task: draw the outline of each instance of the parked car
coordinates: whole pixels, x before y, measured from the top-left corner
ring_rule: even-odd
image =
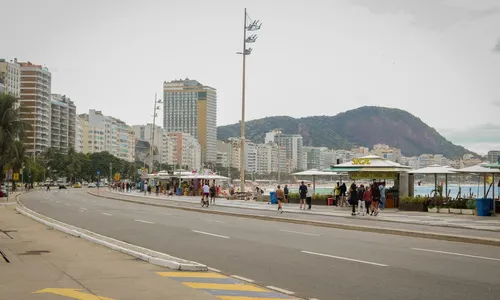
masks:
[[[73,187],[74,188],[80,188],[83,186],[78,182],[74,184]]]
[[[59,187],[59,189],[67,189],[66,185],[62,184],[60,184]]]
[[[88,186],[88,188],[95,188],[98,186],[94,183],[89,183]]]
[[[8,197],[8,188],[4,186],[1,186],[0,189],[1,195],[0,197]]]

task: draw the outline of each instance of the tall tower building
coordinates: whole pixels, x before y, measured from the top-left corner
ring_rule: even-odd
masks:
[[[75,148],[76,128],[76,107],[72,101],[66,96],[58,94],[52,94],[51,101],[51,147],[62,150],[60,151],[67,152],[71,148]]]
[[[51,146],[51,74],[47,68],[40,65],[36,65],[29,62],[19,62],[21,69],[20,116],[20,120],[31,125],[30,129],[26,130],[24,141],[27,153],[37,155],[43,152]]]
[[[186,78],[185,80],[176,80],[164,83],[163,87],[164,91],[164,128],[169,132],[182,132],[187,133],[196,138],[201,146],[202,156],[202,162],[205,164],[216,163],[217,151],[216,141],[217,127],[217,120],[216,116],[217,108],[217,94],[216,89],[203,85],[197,81]]]

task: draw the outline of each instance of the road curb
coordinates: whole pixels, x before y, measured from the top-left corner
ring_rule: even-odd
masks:
[[[208,267],[202,264],[181,259],[148,249],[120,241],[83,229],[58,221],[33,211],[25,207],[20,201],[17,195],[17,202],[19,205],[16,209],[16,211],[32,219],[49,227],[70,235],[81,238],[86,240],[137,258],[152,264],[176,270],[185,271],[208,271]],[[162,256],[171,257],[171,260],[150,255],[131,249],[132,247],[146,250],[150,253],[155,253]],[[132,246],[127,248],[126,245]]]
[[[152,203],[147,201],[137,200],[132,200],[113,197],[94,194],[88,190],[87,193],[93,196],[107,199],[120,201],[138,204],[182,210],[209,214],[230,216],[269,221],[273,221],[296,224],[339,229],[359,231],[403,236],[408,237],[424,238],[429,239],[476,244],[500,247],[500,239],[490,239],[475,237],[434,233],[397,229],[380,228],[360,225],[355,225],[306,220],[285,218],[260,215],[253,215],[230,212],[214,211],[190,207],[184,207],[165,204]]]

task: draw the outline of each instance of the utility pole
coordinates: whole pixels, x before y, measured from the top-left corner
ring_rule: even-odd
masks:
[[[112,166],[112,162],[110,162],[110,167],[109,165],[110,171],[110,178],[109,183],[110,185],[113,180]]]
[[[247,38],[247,31],[255,31],[259,30],[262,25],[259,21],[252,21],[249,17],[245,7],[244,14],[243,47],[242,52],[237,53],[243,55],[242,82],[242,108],[241,131],[241,139],[240,162],[240,176],[241,192],[245,191],[245,129],[245,100],[246,66],[246,56],[251,54],[252,48],[246,49],[247,43],[254,43],[257,38],[256,34],[251,35]],[[250,23],[247,26],[247,21]]]
[[[154,137],[156,128],[155,127],[155,122],[157,114],[157,111],[161,109],[160,106],[156,105],[162,103],[162,100],[157,100],[157,94],[155,93],[154,109],[153,114],[153,122],[151,130],[152,130],[151,134],[150,147],[150,160],[149,173],[152,173],[154,170],[154,156],[153,152],[154,142]]]

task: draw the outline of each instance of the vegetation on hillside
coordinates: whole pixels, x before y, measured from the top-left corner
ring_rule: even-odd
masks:
[[[285,134],[301,134],[304,139],[304,145],[308,146],[325,147],[336,149],[349,149],[356,146],[363,146],[371,148],[377,143],[383,143],[401,149],[404,156],[417,156],[423,154],[442,154],[449,158],[456,158],[471,152],[463,147],[455,145],[439,134],[435,129],[430,127],[421,120],[404,110],[380,107],[371,107],[365,106],[333,116],[316,116],[297,119],[285,116],[269,117],[246,122],[246,136],[256,142],[264,142],[265,133],[274,129],[282,129]],[[240,137],[240,123],[218,127],[218,139],[224,140],[230,137]]]

